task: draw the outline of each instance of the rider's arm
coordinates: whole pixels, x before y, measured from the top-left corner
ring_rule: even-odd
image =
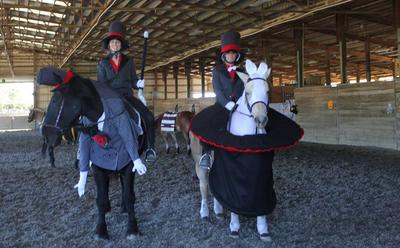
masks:
[[[97,77],[97,81],[102,82],[103,82],[107,81],[105,69],[103,65],[102,64],[102,60],[99,60],[101,61],[97,64],[96,71]]]
[[[136,89],[138,89],[137,84],[138,78],[137,76],[135,67],[134,62],[132,58],[130,58],[129,61],[129,71],[131,74],[130,76],[131,88]]]
[[[216,69],[214,69],[213,72],[212,78],[212,82],[215,94],[216,94],[216,99],[218,103],[222,106],[225,106],[230,100],[226,98],[224,94],[223,93],[223,87],[221,81],[220,83],[220,78]]]

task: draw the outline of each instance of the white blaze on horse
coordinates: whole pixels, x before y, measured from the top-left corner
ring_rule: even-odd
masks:
[[[166,153],[168,154],[170,149],[168,140],[168,136],[172,138],[175,144],[176,153],[179,154],[180,150],[176,135],[181,132],[185,141],[187,152],[189,155],[191,151],[190,148],[189,130],[190,124],[192,118],[195,114],[195,109],[193,103],[191,111],[178,111],[178,105],[175,106],[175,112],[165,112],[159,115],[155,119],[155,128],[160,130],[160,133],[165,145]]]
[[[269,103],[268,94],[269,89],[266,81],[271,71],[265,63],[261,63],[258,67],[248,59],[246,65],[247,74],[236,72],[244,84],[244,92],[237,102],[237,109],[228,114],[224,108],[218,105],[211,106],[194,117],[190,134],[192,154],[196,164],[196,173],[199,179],[201,195],[200,217],[205,218],[209,216],[207,197],[209,185],[214,197],[214,211],[218,219],[223,215],[223,205],[231,211],[230,230],[230,236],[237,238],[240,227],[239,213],[248,216],[257,216],[256,227],[261,239],[266,242],[270,240],[266,214],[271,213],[276,206],[276,198],[273,186],[272,163],[275,149],[283,149],[297,143],[303,135],[303,131],[296,123],[268,107]],[[210,172],[199,167],[199,161],[202,151],[201,141],[214,147],[214,161]],[[210,120],[211,116],[215,120]]]

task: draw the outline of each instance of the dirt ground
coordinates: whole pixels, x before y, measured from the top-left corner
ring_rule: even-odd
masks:
[[[293,149],[276,153],[274,164],[274,176],[278,202],[275,210],[268,218],[272,242],[268,243],[262,242],[257,235],[254,218],[241,218],[240,239],[229,238],[229,220],[227,212],[224,220],[217,220],[213,214],[209,220],[200,220],[200,195],[198,182],[194,177],[194,163],[187,154],[169,155],[162,150],[162,144],[158,145],[159,158],[155,165],[148,165],[148,173],[143,176],[136,176],[135,189],[137,199],[135,207],[141,235],[131,242],[124,237],[128,214],[120,214],[120,185],[117,179],[110,181],[110,195],[112,210],[106,217],[110,237],[110,241],[97,241],[93,238],[96,219],[95,190],[93,176],[88,178],[86,194],[80,199],[73,187],[78,181],[79,174],[73,165],[76,149],[75,145],[64,145],[56,149],[56,168],[51,168],[47,159],[40,158],[41,138],[35,131],[0,132],[0,247],[190,247],[380,247],[400,247],[400,152],[383,149],[301,143]],[[211,196],[208,206],[212,209]]]

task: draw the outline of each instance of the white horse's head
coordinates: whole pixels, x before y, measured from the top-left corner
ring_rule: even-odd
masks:
[[[269,89],[267,81],[266,81],[270,74],[271,70],[266,63],[262,62],[258,67],[250,60],[246,60],[246,70],[247,74],[239,72],[236,72],[243,82],[245,86],[245,90],[244,94],[246,103],[249,111],[254,118],[257,128],[264,128],[268,121],[267,112],[268,114],[268,102],[269,104],[268,93]]]

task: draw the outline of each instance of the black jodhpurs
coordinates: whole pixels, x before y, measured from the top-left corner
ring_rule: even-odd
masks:
[[[110,205],[109,200],[109,178],[110,174],[115,173],[114,171],[109,170],[101,168],[94,164],[92,164],[93,173],[96,185],[97,191],[97,196],[96,201],[99,213],[104,214],[108,210]],[[131,161],[123,168],[119,171],[115,171],[119,173],[122,189],[122,196],[128,213],[134,213],[134,208],[135,196],[133,188],[134,188],[134,182],[135,174],[132,170],[133,166],[133,162]]]
[[[144,120],[146,127],[146,140],[147,148],[150,148],[154,149],[155,139],[154,117],[153,113],[138,99],[132,96],[127,96],[126,98],[133,106],[139,113]]]

